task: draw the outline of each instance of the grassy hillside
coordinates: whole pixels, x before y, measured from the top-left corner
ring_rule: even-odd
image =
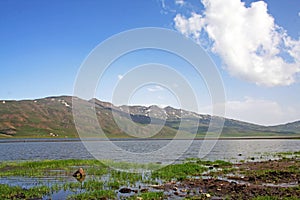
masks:
[[[187,111],[176,109],[169,107],[162,109],[156,106],[147,107],[139,106],[129,107],[127,106],[117,107],[109,103],[93,99],[89,101],[82,100],[77,98],[77,100],[83,108],[78,113],[80,117],[77,121],[80,125],[78,128],[89,136],[96,136],[100,133],[98,122],[107,137],[121,138],[124,137],[133,137],[125,133],[124,130],[128,133],[138,132],[140,137],[148,137],[149,131],[157,129],[162,122],[166,125],[153,137],[158,138],[173,138],[180,128],[179,135],[183,137],[195,137],[190,133],[197,133],[197,137],[204,137],[208,128],[211,116],[207,115],[202,115]],[[78,137],[74,122],[72,108],[72,97],[68,96],[60,96],[58,97],[49,97],[35,100],[13,101],[0,101],[0,137],[4,138],[13,137]],[[224,128],[221,137],[244,137],[267,136],[300,136],[300,121],[282,125],[268,127],[252,124],[230,119],[225,119]],[[92,121],[91,108],[95,108],[98,121]],[[122,124],[123,130],[116,123],[116,118]],[[151,128],[146,126],[153,120]],[[150,111],[155,117],[149,118]]]

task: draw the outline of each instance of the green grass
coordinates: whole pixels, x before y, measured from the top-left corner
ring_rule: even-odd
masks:
[[[201,175],[205,170],[206,172],[207,168],[197,163],[192,162],[188,162],[186,163],[169,165],[165,167],[153,172],[152,174],[152,178],[158,178],[169,181],[174,179],[179,180],[183,180],[189,177],[190,176],[196,176]]]
[[[295,157],[300,156],[300,151],[295,151],[297,152],[281,152],[276,154],[279,156],[297,156]]]
[[[17,186],[9,186],[4,184],[0,184],[0,199],[28,199],[41,198],[45,195],[51,194],[50,193],[50,188],[46,187],[48,186],[43,186],[33,187],[29,189],[22,189],[21,187]]]
[[[232,163],[227,161],[220,160],[212,161],[207,161],[198,159],[196,162],[197,163],[201,165],[211,166],[222,167],[228,167],[232,166]]]

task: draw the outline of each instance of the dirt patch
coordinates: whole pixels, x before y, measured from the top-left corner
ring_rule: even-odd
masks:
[[[159,188],[165,191],[166,196],[172,199],[177,197],[199,199],[248,199],[254,198],[260,196],[268,196],[285,197],[289,197],[300,198],[300,187],[273,187],[260,185],[250,184],[242,184],[232,181],[230,182],[213,178],[211,179],[191,179],[176,183],[172,182],[161,185]]]
[[[234,174],[240,174],[240,176],[234,176],[228,177],[231,179],[241,180],[246,181],[250,183],[261,184],[268,184],[270,183],[279,185],[282,184],[286,184],[297,185],[299,181],[300,177],[300,160],[293,158],[289,158],[291,159],[271,160],[273,161],[256,162],[242,163],[244,164],[237,165],[238,169]]]
[[[296,158],[291,158],[289,159],[273,160],[258,162],[248,162],[240,164],[236,164],[237,167],[242,170],[260,170],[264,169],[281,170],[286,169],[291,167],[296,166],[300,167],[300,160],[299,160]]]
[[[159,186],[156,186],[156,189],[160,189],[164,191],[166,196],[171,199],[180,197],[184,198],[199,199],[251,199],[260,196],[270,196],[283,198],[288,197],[292,197],[296,199],[300,198],[300,188],[299,184],[300,172],[300,161],[295,158],[287,159],[259,162],[251,162],[235,165],[236,169],[234,173],[229,175],[227,174],[218,174],[218,178],[215,177],[207,178],[202,177],[186,179],[182,181],[174,182],[169,182]]]

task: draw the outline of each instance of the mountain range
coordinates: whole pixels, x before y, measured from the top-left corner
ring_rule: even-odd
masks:
[[[173,138],[177,133],[181,134],[183,138],[190,135],[202,138],[206,135],[212,117],[224,121],[224,126],[220,137],[266,137],[270,136],[281,137],[300,137],[300,121],[274,126],[264,126],[231,119],[200,114],[193,112],[169,107],[161,108],[157,106],[116,106],[108,102],[104,102],[97,99],[85,100],[70,96],[55,96],[32,100],[22,100],[18,101],[12,100],[8,101],[6,100],[0,101],[0,137],[4,138],[25,137],[72,137],[70,138],[78,137],[77,131],[84,132],[92,137],[99,135],[99,126],[93,124],[99,123],[101,128],[107,137],[116,138],[136,137],[127,133],[136,133],[145,138],[149,137],[149,132],[153,131],[156,133],[151,138]],[[75,127],[72,107],[72,102],[77,102],[82,105],[82,109],[74,112],[80,116],[75,120],[79,126]],[[96,122],[90,111],[96,114]]]

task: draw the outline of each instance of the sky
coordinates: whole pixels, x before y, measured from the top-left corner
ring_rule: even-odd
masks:
[[[241,1],[237,0],[133,0],[129,1],[115,0],[105,1],[87,0],[55,0],[51,1],[29,0],[25,1],[17,0],[0,0],[0,99],[5,100],[13,99],[17,100],[42,98],[47,96],[72,95],[76,78],[85,59],[95,47],[116,34],[133,29],[147,27],[158,27],[173,30],[193,41],[205,49],[215,64],[221,76],[226,96],[226,117],[264,125],[273,125],[300,120],[300,1],[290,0]],[[205,78],[197,76],[188,62],[171,53],[152,49],[137,50],[122,56],[111,64],[99,81],[95,95],[97,99],[113,102],[114,88],[132,70],[138,66],[149,63],[158,63],[170,66],[189,81],[193,88],[198,101],[198,113],[210,113],[212,109],[211,95],[206,85]],[[180,100],[169,88],[154,83],[143,85],[131,92],[131,97],[127,103],[133,105],[152,105],[181,107]]]

